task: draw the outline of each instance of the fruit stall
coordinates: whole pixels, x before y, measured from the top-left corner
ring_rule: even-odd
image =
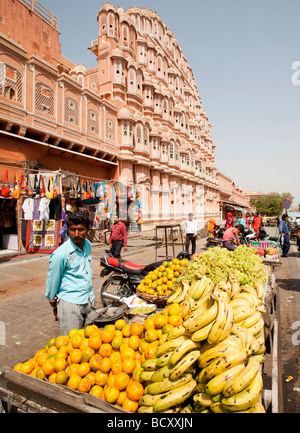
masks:
[[[191,261],[175,259],[164,263],[146,276],[137,289],[137,293],[158,306],[154,311],[144,309],[141,314],[125,316],[100,328],[95,322],[82,329],[72,329],[68,335],[50,339],[43,348],[38,348],[31,358],[4,370],[0,376],[0,399],[24,412],[153,413],[262,413],[278,411],[277,336],[277,321],[274,311],[274,277],[271,265],[266,265],[253,249],[242,246],[232,252],[218,247],[193,256]],[[264,363],[269,356],[272,366],[272,385],[269,390],[264,387]],[[265,317],[270,321],[267,328]]]

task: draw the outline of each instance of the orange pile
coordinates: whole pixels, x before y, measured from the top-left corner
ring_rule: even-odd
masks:
[[[141,282],[137,288],[140,292],[155,296],[169,296],[173,290],[174,281],[183,273],[183,269],[189,261],[185,259],[181,260],[175,258],[171,261],[167,262],[166,260],[163,264],[153,271],[150,271],[147,275]]]
[[[180,326],[182,322],[179,304],[171,304],[162,312],[146,319],[143,325],[139,323],[128,324],[122,319],[117,320],[114,325],[106,325],[103,329],[99,329],[95,324],[79,330],[75,329],[71,330],[68,336],[60,336],[49,340],[45,347],[37,351],[34,357],[23,363],[19,363],[14,366],[14,370],[44,380],[48,380],[53,383],[66,386],[74,390],[90,394],[96,396],[129,412],[136,412],[139,406],[139,401],[145,391],[139,374],[143,371],[141,365],[144,360],[154,358],[159,344],[159,340],[175,326]]]

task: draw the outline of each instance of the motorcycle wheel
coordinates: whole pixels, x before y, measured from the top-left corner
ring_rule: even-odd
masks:
[[[100,298],[102,303],[104,307],[110,305],[114,303],[114,301],[103,297],[103,293],[105,292],[114,295],[121,297],[119,298],[128,297],[135,293],[135,289],[129,287],[126,280],[121,276],[111,276],[103,283],[101,288],[100,291]]]

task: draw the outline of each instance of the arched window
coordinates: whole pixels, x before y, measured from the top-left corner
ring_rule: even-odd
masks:
[[[4,63],[0,62],[0,94],[9,99],[18,102],[22,102],[22,75],[18,70],[11,66]]]
[[[136,142],[137,144],[141,144],[142,138],[142,129],[141,125],[138,125],[136,128]]]
[[[66,97],[65,99],[65,103],[64,118],[65,122],[69,123],[73,125],[79,126],[79,102],[74,99],[70,97]]]
[[[144,145],[147,146],[148,146],[149,142],[149,132],[147,127],[145,126],[143,131],[144,135]]]

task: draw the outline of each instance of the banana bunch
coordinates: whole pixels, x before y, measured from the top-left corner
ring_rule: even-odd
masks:
[[[139,413],[175,413],[182,409],[182,404],[193,395],[197,385],[197,383],[194,377],[196,371],[195,367],[200,354],[200,343],[192,341],[189,334],[186,334],[185,328],[178,327],[171,330],[169,334],[172,332],[171,336],[166,334],[168,338],[163,339],[156,352],[156,358],[144,361],[141,366],[143,370],[140,374],[140,379],[146,382],[145,392],[139,403]]]
[[[265,360],[265,345],[263,328],[264,324],[263,315],[265,311],[263,298],[264,292],[263,285],[259,284],[240,286],[237,275],[231,271],[227,281],[221,281],[215,287],[210,278],[196,274],[190,283],[186,280],[182,280],[179,287],[168,300],[169,304],[173,302],[179,303],[180,314],[183,318],[182,325],[174,328],[160,338],[155,360],[150,359],[143,362],[140,377],[144,382],[145,392],[139,403],[139,413],[228,413],[266,412],[263,406],[259,401],[262,389],[262,377],[259,366]]]

